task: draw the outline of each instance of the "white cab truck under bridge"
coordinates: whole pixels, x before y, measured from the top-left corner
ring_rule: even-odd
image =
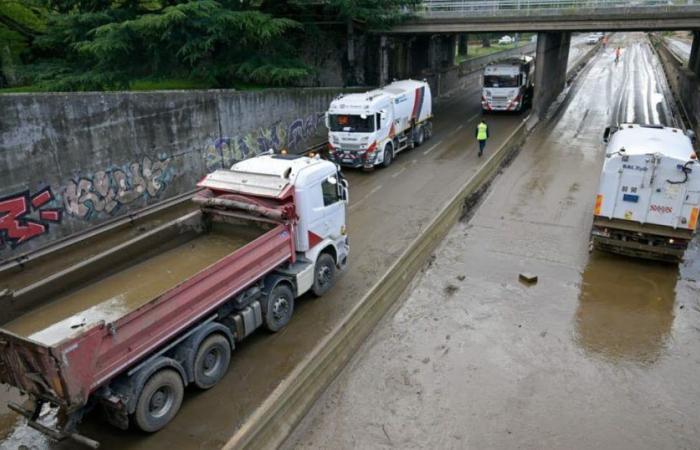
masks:
[[[591,236],[594,248],[637,257],[675,262],[680,262],[697,226],[700,209],[700,166],[690,138],[681,129],[658,126],[624,124],[617,127],[606,129],[604,139],[608,144],[594,208],[594,218]]]
[[[397,154],[404,150],[419,146],[432,135],[432,97],[429,85],[424,81],[405,80],[394,82],[382,88],[363,93],[342,95],[332,101],[326,116],[326,125],[329,130],[329,153],[332,160],[344,166],[371,169],[378,165],[389,166]]]
[[[510,58],[489,64],[485,67],[484,72],[481,103],[483,112],[506,111],[520,112],[531,102],[534,89],[534,58],[527,56],[516,58]]]

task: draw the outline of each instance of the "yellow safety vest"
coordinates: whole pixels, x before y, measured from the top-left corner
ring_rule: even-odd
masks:
[[[477,139],[480,140],[486,140],[488,136],[487,132],[488,128],[487,124],[481,123],[477,126],[478,133],[477,131]]]

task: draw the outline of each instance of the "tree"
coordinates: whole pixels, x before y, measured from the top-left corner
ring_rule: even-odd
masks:
[[[24,37],[31,42],[31,52],[25,59],[26,65],[24,73],[42,88],[50,90],[97,90],[128,87],[136,79],[183,78],[201,80],[211,87],[231,87],[240,81],[268,85],[288,85],[297,83],[313,72],[314,68],[302,62],[302,50],[309,39],[323,39],[322,33],[304,33],[328,26],[343,33],[349,24],[355,23],[368,29],[383,29],[407,16],[406,7],[415,4],[415,0],[99,0],[28,0],[42,3],[46,8],[46,25],[40,33],[25,33]]]

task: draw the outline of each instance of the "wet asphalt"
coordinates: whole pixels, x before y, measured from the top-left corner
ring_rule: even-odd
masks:
[[[351,201],[348,211],[348,225],[351,242],[351,259],[349,268],[329,294],[321,299],[303,298],[296,304],[294,320],[282,331],[274,335],[259,332],[242,342],[234,352],[229,372],[217,387],[205,392],[188,390],[180,413],[167,428],[156,434],[148,435],[132,431],[124,432],[109,426],[96,414],[91,414],[79,428],[82,433],[101,441],[103,449],[199,448],[204,449],[219,448],[329,330],[346,314],[420,231],[483,162],[477,157],[473,131],[480,116],[480,86],[473,86],[442,101],[435,107],[434,137],[420,147],[399,155],[390,168],[372,172],[350,171],[346,172],[351,188]],[[31,448],[70,448],[69,445],[52,444],[18,420],[12,413],[0,408],[0,448],[15,448],[24,444]],[[511,115],[487,116],[492,135],[486,150],[497,148],[525,116]],[[0,396],[10,399],[16,395],[11,392]],[[582,56],[583,51],[575,50],[574,57]]]
[[[700,449],[700,387],[697,382],[700,364],[700,245],[696,240],[679,267],[589,251],[588,237],[592,220],[593,203],[604,155],[602,130],[619,119],[665,123],[671,120],[662,81],[654,77],[648,66],[657,64],[643,35],[627,33],[610,41],[624,47],[622,62],[615,64],[611,48],[595,57],[574,86],[567,101],[549,123],[540,124],[511,166],[498,178],[470,220],[457,224],[436,252],[432,262],[391,317],[386,317],[350,364],[323,395],[284,447],[305,448],[605,449]],[[538,275],[538,283],[530,285],[518,281],[521,271]]]

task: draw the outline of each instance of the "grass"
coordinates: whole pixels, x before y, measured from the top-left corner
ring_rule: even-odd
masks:
[[[523,46],[531,42],[522,40],[515,44],[504,44],[504,45],[492,43],[490,47],[484,47],[480,45],[468,45],[467,55],[457,55],[457,64],[468,60],[485,56],[495,53],[519,47]]]
[[[0,94],[21,93],[28,93],[43,92],[38,86],[21,86],[23,87],[18,87],[0,88]]]

